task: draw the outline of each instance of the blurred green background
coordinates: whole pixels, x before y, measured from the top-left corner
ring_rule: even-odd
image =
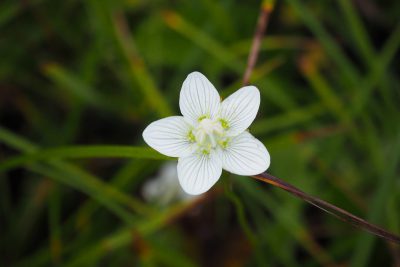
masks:
[[[211,192],[198,198],[188,198],[179,191],[174,170],[174,164],[145,146],[141,133],[150,122],[172,114],[179,114],[178,101],[180,87],[187,74],[195,70],[203,72],[225,97],[240,87],[261,5],[261,1],[206,0],[194,1],[94,0],[80,1],[22,0],[1,0],[0,8],[0,266],[358,266],[400,266],[399,249],[336,219],[281,190],[248,178],[225,174]],[[261,48],[259,60],[250,81],[260,89],[262,97],[260,111],[250,130],[270,151],[272,161],[269,172],[309,193],[346,209],[395,233],[400,234],[400,182],[399,178],[400,132],[400,82],[399,77],[400,1],[347,0],[323,1],[287,0],[275,3]]]

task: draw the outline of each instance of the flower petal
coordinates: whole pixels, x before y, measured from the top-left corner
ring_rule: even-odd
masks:
[[[180,116],[173,116],[162,119],[156,121],[147,126],[143,133],[143,137],[146,143],[151,147],[161,153],[168,156],[173,157],[179,157],[189,155],[192,151],[192,144],[189,140],[188,136],[191,129],[191,126],[185,121],[184,117]]]
[[[207,191],[217,182],[221,175],[222,171],[222,164],[220,159],[216,153],[212,153],[208,155],[195,153],[187,157],[179,158],[178,163],[178,175],[179,181],[182,187],[185,192],[192,195],[196,195],[201,194]]]
[[[184,117],[194,123],[198,122],[199,118],[203,116],[206,116],[210,118],[215,118],[219,110],[220,104],[220,97],[216,89],[206,77],[202,74],[198,72],[191,72],[186,79],[183,84],[181,89],[179,103],[181,112]]]
[[[222,102],[221,109],[219,117],[226,122],[228,127],[227,134],[233,136],[239,134],[245,130],[250,126],[257,114],[260,104],[260,92],[256,87],[252,86],[247,86],[240,89],[231,95]]]
[[[263,172],[267,170],[270,164],[270,156],[267,150],[263,144],[249,133],[246,131],[241,134],[233,138],[228,144],[227,148],[220,150],[223,167],[226,170],[232,173],[239,175],[255,175]]]

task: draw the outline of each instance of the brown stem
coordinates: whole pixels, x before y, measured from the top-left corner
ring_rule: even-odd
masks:
[[[266,1],[262,5],[258,20],[257,26],[256,30],[254,34],[252,45],[248,58],[247,65],[244,76],[242,81],[243,85],[247,85],[249,82],[251,74],[256,64],[262,39],[264,35],[268,22],[271,13],[273,9],[273,1]]]
[[[343,221],[350,223],[354,226],[380,237],[388,241],[395,243],[400,244],[400,237],[395,235],[348,212],[338,207],[318,198],[309,195],[295,187],[282,180],[271,175],[267,173],[263,173],[258,175],[251,176],[256,179],[275,186],[280,188],[290,193],[328,213],[338,218]]]

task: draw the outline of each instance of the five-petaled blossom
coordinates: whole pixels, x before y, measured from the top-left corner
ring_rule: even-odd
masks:
[[[179,157],[177,168],[179,182],[186,193],[196,195],[208,191],[219,179],[223,169],[238,175],[255,175],[265,171],[269,167],[270,161],[269,153],[263,144],[249,133],[247,129],[256,117],[260,103],[260,92],[255,86],[246,86],[240,89],[221,102],[220,97],[216,89],[204,75],[198,72],[194,72],[188,75],[181,88],[179,103],[180,109],[183,116],[171,116],[151,123],[143,132],[143,137],[147,144],[159,152],[171,157]]]

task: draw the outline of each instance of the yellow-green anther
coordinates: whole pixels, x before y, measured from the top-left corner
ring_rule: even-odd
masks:
[[[229,128],[229,125],[227,121],[223,119],[218,120],[220,121],[221,125],[225,130]]]
[[[220,147],[224,149],[227,148],[227,147],[229,143],[230,139],[224,139],[226,140],[221,140],[219,143]]]
[[[198,120],[199,122],[203,120],[204,119],[209,118],[209,115],[203,115],[199,117]]]
[[[188,140],[191,142],[195,142],[196,140],[195,135],[194,135],[192,130],[190,130],[188,134]]]

